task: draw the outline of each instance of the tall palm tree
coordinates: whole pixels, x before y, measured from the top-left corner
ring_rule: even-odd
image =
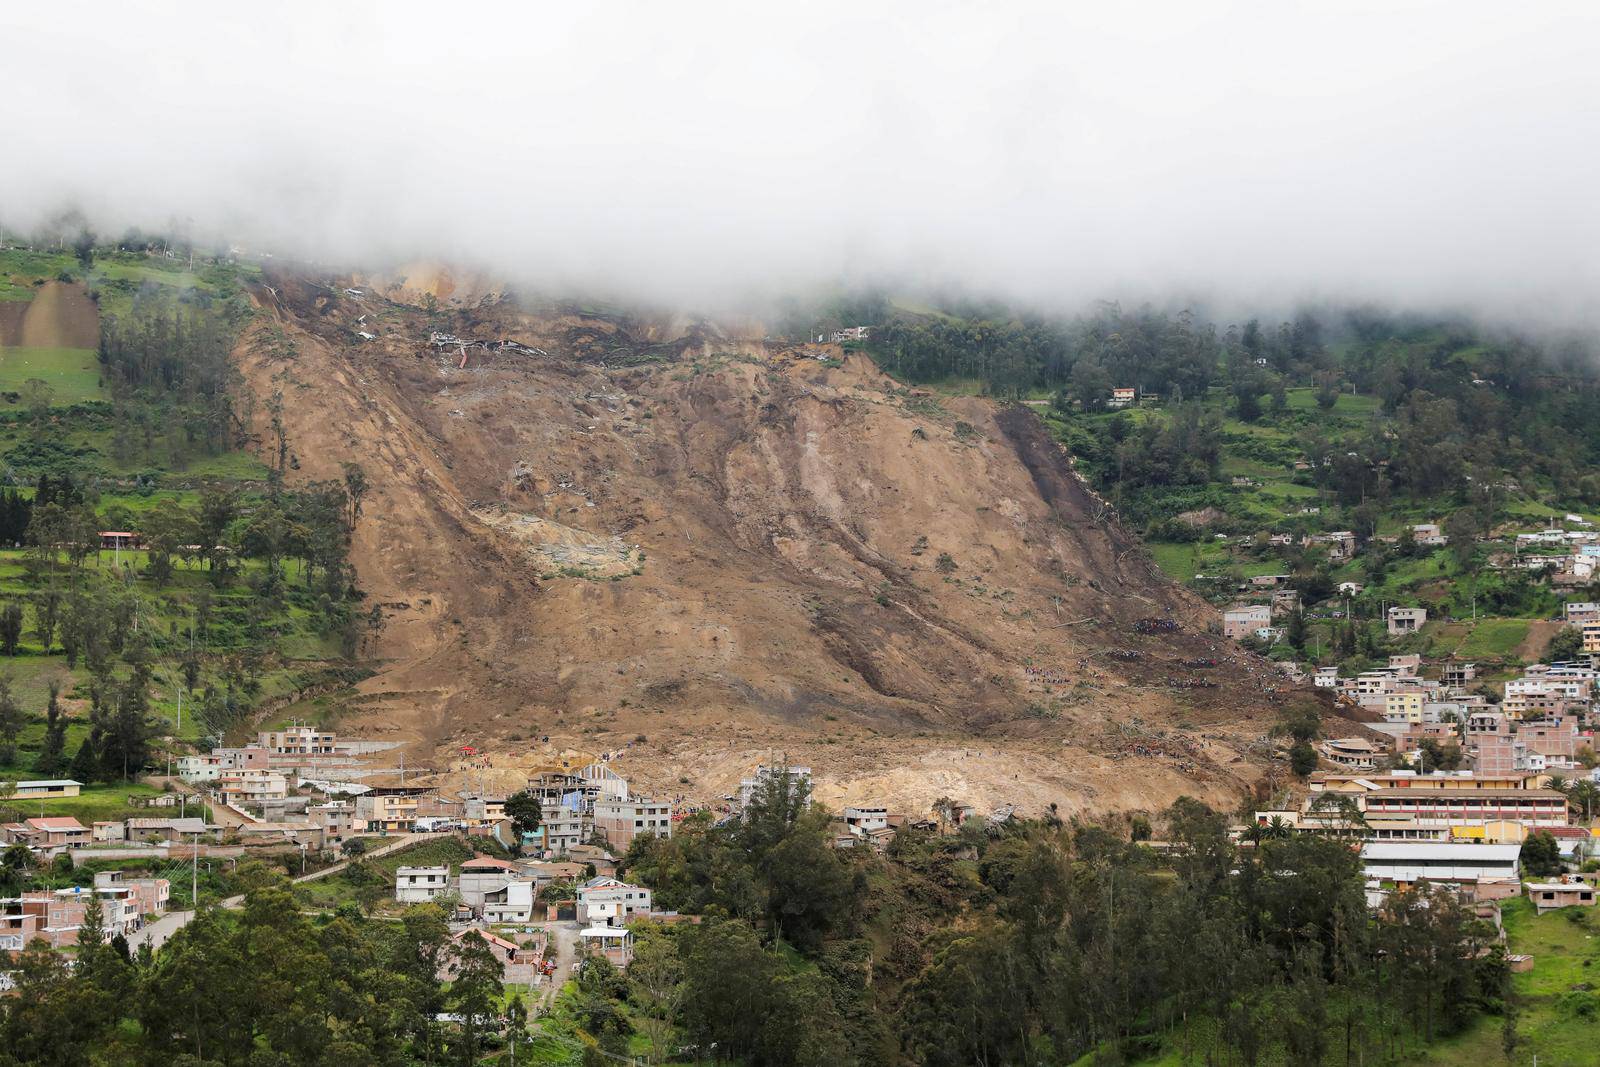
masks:
[[[1582,812],[1585,823],[1592,823],[1596,806],[1600,806],[1600,785],[1590,779],[1579,779],[1565,790],[1569,806]]]

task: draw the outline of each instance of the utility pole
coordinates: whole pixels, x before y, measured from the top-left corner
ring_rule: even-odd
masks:
[[[191,900],[191,911],[197,916],[198,910],[198,857],[199,831],[194,834],[193,856]]]

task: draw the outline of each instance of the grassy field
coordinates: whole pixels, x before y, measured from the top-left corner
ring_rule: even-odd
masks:
[[[1462,658],[1471,659],[1506,658],[1514,655],[1518,647],[1527,636],[1530,624],[1527,619],[1479,619],[1476,624],[1469,624],[1467,635],[1456,648],[1455,655]]]
[[[91,349],[6,347],[0,350],[0,393],[23,393],[25,384],[34,379],[42,381],[50,388],[52,406],[67,406],[103,398],[100,366],[95,352]]]
[[[148,815],[153,816],[176,815],[178,809],[148,809],[132,807],[128,802],[130,798],[161,796],[161,790],[136,782],[86,787],[79,797],[67,797],[42,800],[9,798],[0,801],[0,809],[16,810],[25,818],[44,816],[72,816],[87,827],[94,821],[117,820],[132,816]],[[199,814],[191,803],[190,814]]]
[[[1600,922],[1593,909],[1566,909],[1537,916],[1530,902],[1519,899],[1504,904],[1503,919],[1511,952],[1533,955],[1533,970],[1511,977],[1518,1008],[1516,1023],[1518,1042],[1513,1063],[1531,1064],[1536,1056],[1540,1067],[1588,1067],[1600,1061],[1600,995],[1593,990],[1600,982]],[[1442,1067],[1477,1067],[1506,1062],[1502,1042],[1503,1019],[1485,1016],[1463,1034],[1435,1044],[1415,1061]]]
[[[1536,1061],[1540,1067],[1591,1067],[1600,1061],[1600,987],[1600,918],[1595,909],[1572,908],[1537,916],[1530,902],[1517,898],[1502,905],[1509,953],[1533,955],[1533,970],[1512,976],[1517,1044],[1508,1062],[1503,1043],[1504,1015],[1481,1015],[1463,1032],[1422,1045],[1415,1034],[1402,1035],[1403,1049],[1397,1062],[1435,1067],[1487,1067],[1491,1064],[1529,1065]],[[1203,1061],[1184,1059],[1175,1039],[1167,1042],[1159,1054],[1136,1061],[1144,1067],[1178,1067]],[[1077,1067],[1085,1067],[1104,1062],[1095,1052],[1078,1061]],[[1336,1034],[1331,1047],[1340,1047]]]
[[[457,871],[461,863],[473,857],[474,853],[461,839],[453,835],[441,835],[420,842],[386,855],[361,861],[325,878],[305,883],[299,888],[314,905],[331,907],[341,901],[355,898],[363,888],[372,893],[379,882],[386,887],[381,899],[393,903],[393,886],[396,870],[402,866],[430,866],[447,865]],[[383,843],[383,838],[369,838],[369,844],[375,848]]]
[[[1193,544],[1149,543],[1147,546],[1158,567],[1167,575],[1182,583],[1191,580],[1199,573],[1209,573],[1207,560],[1215,561],[1217,557],[1208,555],[1205,550],[1208,546],[1203,543]]]

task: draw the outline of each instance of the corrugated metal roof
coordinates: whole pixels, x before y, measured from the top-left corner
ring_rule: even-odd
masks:
[[[1494,862],[1514,861],[1520,853],[1521,843],[1505,844],[1463,843],[1418,840],[1398,842],[1369,842],[1362,844],[1362,859],[1390,859],[1401,860],[1415,858],[1472,860]]]

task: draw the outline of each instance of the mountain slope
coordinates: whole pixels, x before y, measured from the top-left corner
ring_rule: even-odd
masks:
[[[499,772],[544,764],[561,748],[589,754],[628,747],[623,772],[657,794],[717,798],[754,762],[779,754],[814,767],[825,800],[884,800],[911,811],[944,794],[980,804],[1098,809],[1154,807],[1185,791],[1231,802],[1256,772],[1238,754],[1271,723],[1269,674],[1239,656],[1219,669],[1190,669],[1182,661],[1231,654],[1204,632],[1210,610],[1160,575],[1029,412],[970,398],[944,402],[900,388],[863,358],[727,338],[712,326],[497,304],[441,314],[282,275],[256,293],[263,314],[239,345],[238,360],[254,393],[264,452],[270,395],[280,392],[296,478],[338,478],[342,460],[360,461],[372,485],[352,550],[362,586],[386,617],[372,651],[383,665],[346,721],[413,742],[413,758],[442,771],[459,743],[488,748]],[[461,351],[426,343],[432,331],[518,342],[524,349]],[[1170,616],[1182,625],[1177,633],[1138,634],[1138,619]]]

